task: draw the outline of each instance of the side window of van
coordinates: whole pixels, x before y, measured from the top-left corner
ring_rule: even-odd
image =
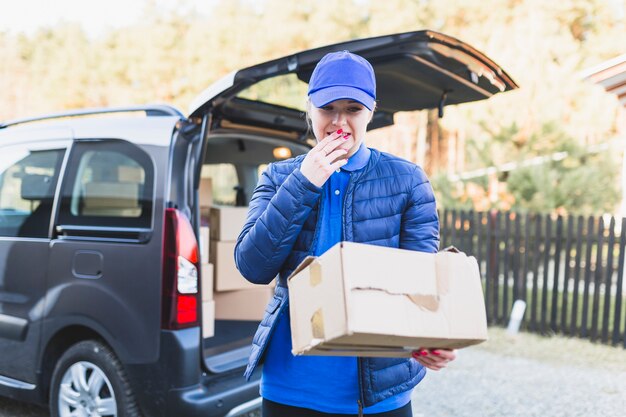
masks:
[[[146,153],[133,144],[119,140],[104,140],[77,143],[71,156],[66,180],[63,186],[61,208],[59,214],[59,224],[70,225],[149,228],[151,224],[154,192],[154,170],[152,161]]]
[[[12,148],[5,148],[0,155],[0,236],[17,237],[32,237],[43,238],[48,237],[51,213],[57,180],[64,153],[63,149],[30,151],[27,147],[20,146]]]

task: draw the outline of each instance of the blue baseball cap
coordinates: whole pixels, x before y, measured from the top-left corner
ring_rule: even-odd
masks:
[[[336,100],[345,99],[353,100],[362,104],[370,110],[375,109],[376,91],[376,83],[374,71],[370,63],[361,56],[345,51],[328,53],[317,64],[310,79],[308,87],[308,95],[313,105],[320,108]]]

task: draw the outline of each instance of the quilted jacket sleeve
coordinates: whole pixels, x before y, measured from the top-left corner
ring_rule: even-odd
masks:
[[[438,251],[439,243],[439,222],[434,194],[428,178],[420,167],[416,167],[410,198],[409,202],[403,214],[402,218],[400,240],[400,248],[433,253]]]
[[[235,261],[238,269],[245,278],[254,283],[263,284],[268,284],[276,277],[290,252],[307,218],[310,214],[321,194],[322,188],[315,186],[297,168],[280,183],[276,184],[277,178],[275,165],[271,163],[262,175],[251,199],[247,219],[242,231],[239,236],[235,248]]]

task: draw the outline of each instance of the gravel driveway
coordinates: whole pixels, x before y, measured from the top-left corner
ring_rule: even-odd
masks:
[[[460,351],[457,361],[441,372],[430,372],[413,393],[414,417],[439,416],[472,417],[509,416],[530,417],[534,416],[567,417],[585,416],[620,417],[626,416],[626,350],[620,347],[616,348],[593,344],[587,341],[560,337],[545,338],[527,334],[519,335],[515,338],[507,337],[503,329],[490,329],[490,339],[487,343]]]
[[[626,416],[626,349],[593,344],[584,340],[555,337],[542,337],[529,334],[521,334],[514,338],[508,337],[503,329],[490,329],[490,339],[487,343],[459,351],[459,358],[446,369],[439,372],[429,372],[425,380],[415,389],[413,397],[414,417],[534,417],[571,417],[584,416],[621,417]],[[46,410],[0,398],[0,417],[49,417]]]

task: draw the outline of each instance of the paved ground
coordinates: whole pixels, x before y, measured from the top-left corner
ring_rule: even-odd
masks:
[[[546,338],[528,334],[519,335],[515,338],[507,337],[503,329],[490,329],[490,341],[481,345],[460,351],[458,360],[441,372],[430,372],[413,393],[414,417],[494,417],[498,416],[515,417],[570,417],[585,416],[622,417],[626,415],[626,349],[593,344],[588,341],[558,337]],[[0,417],[49,417],[47,410],[0,398]]]

